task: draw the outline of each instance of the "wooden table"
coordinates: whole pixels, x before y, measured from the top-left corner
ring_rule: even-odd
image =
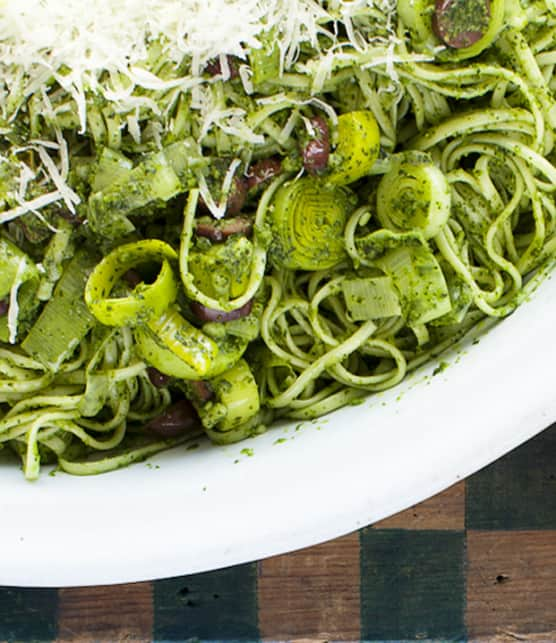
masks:
[[[556,642],[556,424],[526,444],[480,472],[431,499],[382,522],[336,540],[293,553],[209,573],[128,585],[64,589],[0,588],[0,640],[17,641],[241,641],[324,641],[333,640],[370,641],[535,641]]]

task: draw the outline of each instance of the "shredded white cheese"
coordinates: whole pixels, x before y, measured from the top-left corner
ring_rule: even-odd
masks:
[[[20,287],[23,282],[23,276],[26,266],[26,258],[21,258],[19,262],[13,284],[10,291],[8,315],[7,316],[7,322],[9,334],[9,344],[15,344],[17,339],[17,334],[19,310],[19,305],[17,299],[17,295]]]
[[[62,202],[70,212],[75,212],[80,197],[68,186],[69,154],[57,117],[69,110],[78,116],[81,131],[104,132],[108,142],[118,139],[124,126],[135,143],[161,143],[163,132],[161,123],[143,117],[146,111],[163,121],[182,91],[190,93],[190,108],[197,110],[200,140],[217,129],[248,144],[263,144],[266,138],[248,123],[244,109],[226,106],[212,93],[211,80],[203,73],[209,60],[219,59],[222,79],[230,76],[229,54],[246,62],[239,66],[240,79],[247,95],[253,92],[247,53],[260,47],[270,33],[280,49],[281,70],[308,73],[312,79],[311,94],[319,94],[336,66],[349,63],[352,55],[380,43],[386,53],[366,66],[386,65],[387,73],[395,80],[394,27],[382,43],[370,42],[357,19],[373,6],[394,16],[396,0],[211,0],[0,0],[0,117],[10,124],[28,101],[34,100],[35,110],[54,128],[54,148],[46,142],[33,141],[33,149],[39,158],[40,168],[22,167],[15,207],[0,213],[0,224],[55,202]],[[323,53],[304,69],[296,62],[305,42]],[[41,182],[44,193],[39,197],[27,197],[27,187],[33,180]],[[98,95],[111,109],[89,109],[92,95]],[[289,136],[297,120],[297,114],[281,128],[280,139]],[[343,23],[349,41],[338,43],[338,24]],[[333,108],[312,100],[334,120]],[[166,103],[159,105],[157,96],[167,96]],[[208,199],[204,186],[200,185],[204,199]]]

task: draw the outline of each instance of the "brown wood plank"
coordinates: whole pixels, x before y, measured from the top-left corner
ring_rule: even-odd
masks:
[[[373,528],[386,529],[431,530],[464,530],[465,518],[465,483],[462,481],[440,493],[410,508],[374,524]]]
[[[272,640],[358,640],[360,635],[359,566],[359,535],[355,533],[329,542],[285,555],[273,557],[260,562],[258,584],[259,626],[261,637]]]
[[[152,605],[152,583],[133,583],[120,585],[59,589],[58,642],[77,641],[81,643],[111,643],[123,641],[127,643],[144,643],[152,641],[153,612]]]
[[[469,531],[467,537],[467,626],[469,638],[474,641],[530,640],[556,642],[556,531]]]

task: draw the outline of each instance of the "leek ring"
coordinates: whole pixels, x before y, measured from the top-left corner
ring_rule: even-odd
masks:
[[[337,134],[338,142],[329,162],[333,168],[328,177],[328,181],[336,185],[347,185],[369,174],[378,157],[380,146],[380,131],[376,120],[372,112],[368,110],[360,110],[342,114],[338,117]]]
[[[276,266],[290,269],[315,270],[332,268],[346,258],[344,239],[344,229],[348,218],[355,206],[354,196],[347,188],[335,186],[313,177],[305,177],[282,184],[278,190],[268,214],[272,232],[272,241],[269,251],[270,259]]]
[[[381,179],[377,192],[377,216],[383,227],[396,232],[420,231],[426,239],[434,237],[449,220],[451,205],[451,191],[445,175],[432,161],[431,157],[426,153],[411,151],[394,156],[390,170]]]
[[[226,336],[216,341],[185,320],[176,309],[172,307],[161,316],[135,328],[134,334],[138,351],[147,362],[166,375],[186,380],[207,379],[221,374],[232,367],[241,357],[247,346],[248,342],[235,337]]]
[[[177,297],[178,285],[169,260],[177,260],[177,253],[167,244],[154,238],[122,245],[118,247],[100,261],[93,270],[87,281],[84,294],[85,301],[89,309],[100,323],[110,326],[135,325],[160,316]],[[110,297],[111,292],[118,281],[126,272],[139,264],[149,261],[161,262],[161,268],[154,282],[149,284],[141,283],[127,296],[119,297]]]

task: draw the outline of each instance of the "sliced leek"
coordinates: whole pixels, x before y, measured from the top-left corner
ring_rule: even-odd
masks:
[[[421,152],[407,152],[394,156],[390,169],[382,178],[378,186],[376,211],[378,219],[384,227],[398,232],[416,230],[420,231],[426,239],[434,237],[449,220],[451,205],[451,191],[446,176],[433,162],[429,155]]]
[[[315,270],[332,268],[347,257],[343,241],[343,233],[347,220],[355,205],[354,195],[346,188],[333,186],[318,178],[306,177],[285,183],[277,190],[271,207],[268,212],[268,222],[272,231],[272,241],[269,251],[270,258],[274,265],[293,270]]]

